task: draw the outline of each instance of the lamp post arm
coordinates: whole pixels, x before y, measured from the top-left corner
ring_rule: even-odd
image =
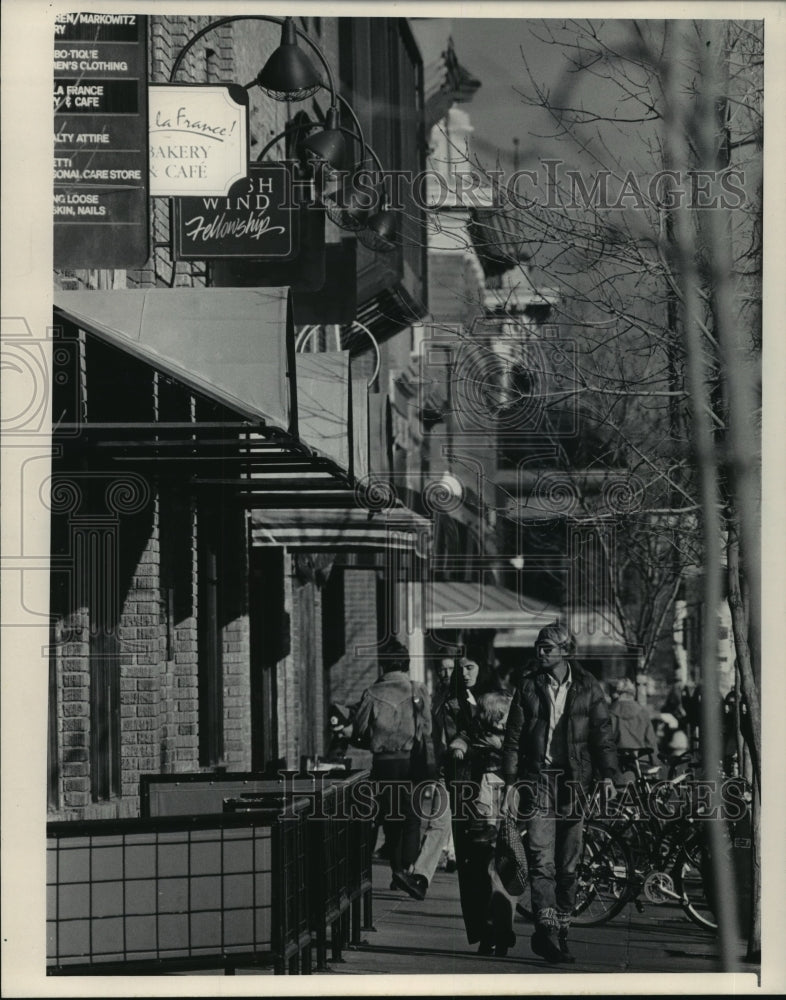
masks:
[[[374,161],[381,175],[384,175],[384,168],[378,155],[375,151],[370,145],[366,143],[365,145],[365,149],[371,156]]]
[[[373,334],[366,325],[355,319],[351,325],[359,328],[370,338],[375,354],[376,361],[374,370],[367,383],[367,390],[369,390],[378,376],[381,366],[381,354],[378,342]]]
[[[257,156],[256,161],[260,163],[270,150],[274,146],[282,139],[298,131],[317,127],[321,124],[317,122],[305,122],[290,125],[270,139],[263,149]]]
[[[365,159],[367,145],[362,127],[355,111],[350,103],[340,92],[336,91],[335,96],[349,113],[354,123],[361,148],[361,154],[358,161],[362,163]]]
[[[227,24],[243,20],[256,20],[283,26],[285,19],[269,15],[238,15],[217,19],[201,29],[187,42],[178,55],[169,76],[169,83],[173,82],[180,67],[185,57],[197,41],[210,32]],[[330,91],[332,105],[336,103],[337,94],[333,73],[327,60],[320,48],[306,33],[293,24],[296,35],[305,41],[317,56],[326,73],[328,80],[327,86]]]

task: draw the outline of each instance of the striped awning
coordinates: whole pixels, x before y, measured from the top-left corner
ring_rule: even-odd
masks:
[[[566,616],[567,624],[576,636],[579,655],[613,655],[627,652],[628,646],[625,641],[619,616],[610,608],[585,609],[569,609]]]
[[[624,640],[618,615],[610,609],[573,609],[565,612],[555,608],[555,612],[546,624],[558,619],[566,623],[577,638],[577,657],[598,657],[627,655],[628,647]],[[530,648],[534,645],[540,625],[531,624],[520,626],[496,633],[494,643],[495,648]]]
[[[332,551],[355,550],[405,550],[425,558],[428,554],[431,540],[431,521],[404,507],[378,512],[372,512],[359,507],[355,509],[279,509],[253,510],[251,514],[252,524],[252,543],[257,546],[278,545],[294,548]]]
[[[456,582],[428,581],[424,583],[423,594],[426,627],[434,629],[533,629],[533,642],[538,630],[559,617],[559,608],[546,602],[479,580],[475,582]]]

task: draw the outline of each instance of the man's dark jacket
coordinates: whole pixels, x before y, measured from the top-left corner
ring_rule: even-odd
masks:
[[[608,710],[600,684],[584,669],[571,663],[572,682],[566,699],[565,716],[567,722],[568,776],[587,790],[594,778],[616,778],[618,774],[617,752]],[[536,779],[545,767],[545,756],[550,713],[550,702],[547,688],[548,673],[538,668],[525,674],[516,690],[509,714],[503,749],[502,773],[506,783]]]

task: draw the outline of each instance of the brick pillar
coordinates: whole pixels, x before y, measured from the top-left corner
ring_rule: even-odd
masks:
[[[89,643],[88,638],[89,616],[86,608],[80,608],[60,621],[56,629],[56,659],[57,681],[60,696],[57,704],[59,745],[58,761],[59,781],[59,797],[64,814],[76,815],[90,803],[89,752],[90,727],[89,718]]]
[[[191,614],[176,622],[174,630],[174,651],[172,696],[166,708],[167,722],[167,735],[172,737],[172,769],[176,772],[198,770],[198,691],[197,566],[197,519],[193,502],[189,512],[190,524],[190,571],[189,578],[191,598]]]
[[[122,795],[121,815],[139,815],[139,780],[142,773],[155,773],[160,770],[161,664],[161,619],[159,512],[157,500],[153,512],[152,523],[143,521],[138,524],[127,518],[121,526],[122,544],[127,557],[137,547],[141,549],[121,610],[119,633],[121,641],[121,749]],[[146,527],[148,532],[144,542],[140,536]]]
[[[376,569],[344,569],[344,605],[343,620],[340,624],[344,632],[344,654],[331,666],[326,680],[329,684],[328,701],[343,704],[351,704],[359,700],[364,690],[377,680],[378,673],[376,647],[378,639],[377,624],[377,588]]]
[[[298,709],[299,689],[296,665],[299,649],[298,630],[294,626],[293,605],[292,557],[287,553],[284,558],[283,586],[284,590],[284,612],[289,614],[292,625],[291,648],[287,656],[278,663],[277,671],[278,756],[285,758],[288,768],[299,765],[299,744],[297,718]]]
[[[224,572],[222,601],[224,624],[222,632],[223,644],[224,695],[224,761],[231,770],[249,770],[251,766],[251,704],[249,600],[248,586],[249,576],[249,555],[246,528],[246,514],[239,516],[229,515],[235,519],[229,524],[226,539],[225,563],[233,567],[231,577]]]

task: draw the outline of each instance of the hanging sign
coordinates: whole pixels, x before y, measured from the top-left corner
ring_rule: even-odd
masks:
[[[283,162],[272,164],[248,164],[248,176],[234,183],[227,196],[178,198],[174,200],[173,252],[176,258],[182,260],[244,258],[290,260],[299,251],[299,212],[293,207],[291,166]]]
[[[245,88],[235,85],[208,86],[196,85],[164,85],[149,87],[149,126],[150,194],[154,196],[225,196],[233,184],[245,176],[248,157],[248,96]]]
[[[56,14],[54,52],[54,266],[70,268],[121,268],[139,266],[148,258],[148,158],[146,18],[138,15],[82,13]]]

